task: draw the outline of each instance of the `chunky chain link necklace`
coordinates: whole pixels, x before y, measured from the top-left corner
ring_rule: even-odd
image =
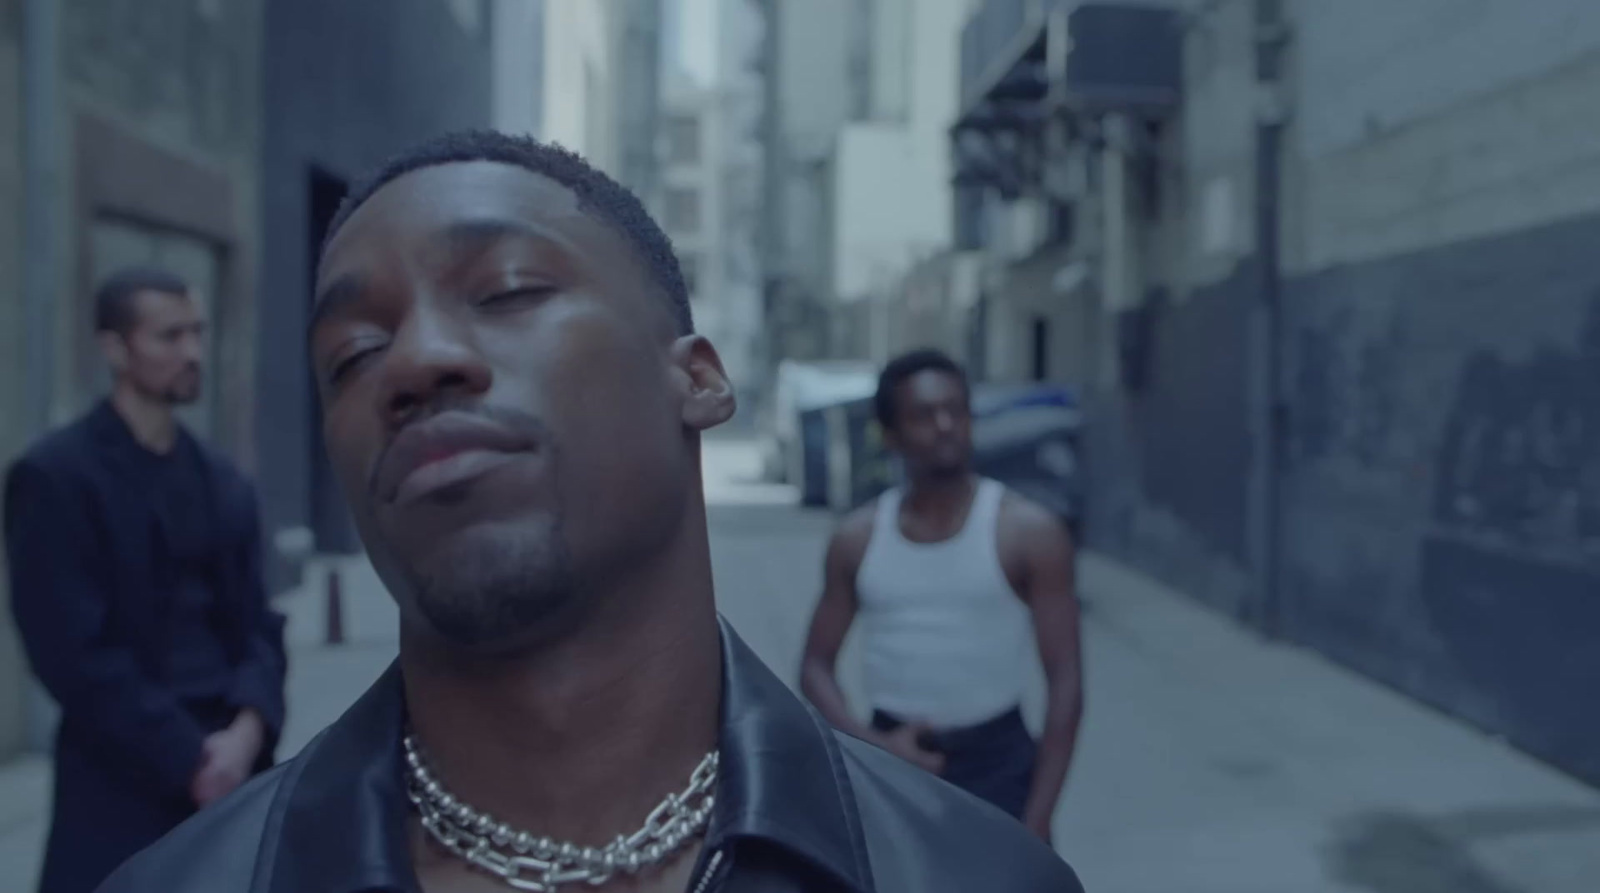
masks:
[[[621,835],[603,848],[583,847],[520,831],[457,800],[438,783],[413,735],[404,737],[407,766],[407,792],[424,828],[439,845],[476,868],[493,874],[515,890],[548,893],[563,885],[582,883],[595,888],[621,874],[632,875],[663,862],[705,831],[714,806],[719,753],[713,750],[696,767],[685,790],[667,796],[650,814],[641,828],[630,835]]]

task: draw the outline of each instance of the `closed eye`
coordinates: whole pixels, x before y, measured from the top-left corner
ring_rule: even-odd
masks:
[[[328,374],[328,381],[330,385],[338,384],[341,380],[359,368],[359,366],[378,352],[379,347],[372,346],[350,353],[333,365]]]
[[[478,301],[478,306],[487,309],[512,309],[541,301],[556,293],[556,287],[549,285],[531,285],[492,294]]]

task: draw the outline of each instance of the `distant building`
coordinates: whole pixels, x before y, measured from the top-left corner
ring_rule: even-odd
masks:
[[[690,290],[698,329],[715,343],[746,409],[751,410],[765,390],[766,377],[761,251],[764,153],[761,130],[766,94],[760,56],[763,40],[760,12],[747,0],[677,0],[672,14],[676,32],[669,32],[658,147],[660,172],[657,212],[678,253]]]
[[[766,353],[774,365],[783,358],[816,359],[829,355],[832,284],[828,270],[831,248],[830,161],[838,132],[848,121],[864,116],[866,103],[858,70],[864,60],[853,26],[857,21],[852,0],[764,0],[767,111],[762,128],[764,150],[763,263],[765,274],[763,305],[768,320]]]

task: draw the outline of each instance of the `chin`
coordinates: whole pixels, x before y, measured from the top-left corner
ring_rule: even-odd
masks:
[[[557,637],[580,611],[578,587],[574,584],[571,561],[558,525],[553,523],[540,531],[491,527],[466,530],[438,542],[433,548],[409,561],[401,560],[400,572],[409,607],[436,637],[468,651],[493,653],[515,648],[524,643]]]

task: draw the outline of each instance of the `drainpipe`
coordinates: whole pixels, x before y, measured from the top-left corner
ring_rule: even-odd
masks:
[[[28,424],[34,433],[45,431],[51,423],[55,334],[54,304],[58,290],[58,197],[62,192],[58,131],[59,15],[57,0],[24,0],[22,42],[22,128],[23,220],[22,285],[24,305],[24,387]],[[54,705],[32,677],[27,706],[27,745],[34,750],[45,750],[55,721]]]
[[[1287,33],[1280,0],[1255,0],[1256,89],[1257,93],[1255,150],[1255,231],[1259,296],[1254,331],[1257,366],[1257,422],[1254,426],[1254,455],[1258,457],[1253,512],[1258,591],[1252,619],[1263,634],[1274,638],[1282,633],[1283,598],[1282,556],[1283,544],[1282,481],[1284,473],[1284,452],[1288,431],[1288,409],[1282,389],[1283,310],[1279,236],[1281,213],[1281,161],[1283,125],[1287,116],[1283,83],[1283,59]]]

